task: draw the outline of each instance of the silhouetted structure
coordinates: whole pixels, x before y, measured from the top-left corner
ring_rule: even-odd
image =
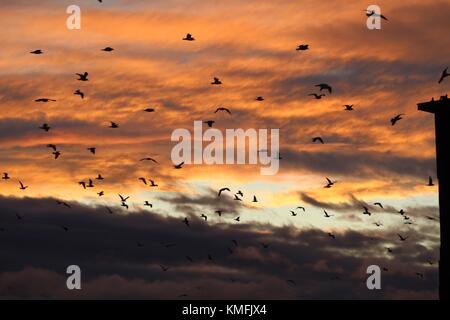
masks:
[[[433,113],[435,117],[436,151],[437,167],[437,176],[439,183],[440,228],[440,237],[441,241],[440,250],[439,273],[439,294],[441,300],[450,300],[450,253],[449,249],[450,243],[450,100],[446,95],[437,100],[432,99],[428,102],[418,104],[418,110]]]

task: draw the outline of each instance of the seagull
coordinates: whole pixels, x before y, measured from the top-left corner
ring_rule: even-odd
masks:
[[[174,164],[174,168],[177,169],[182,169],[182,167],[184,164],[184,162],[179,163],[181,164],[175,165]]]
[[[40,99],[36,99],[35,102],[41,102],[45,103],[50,102],[56,102],[56,100],[55,99],[43,98],[38,98]]]
[[[320,87],[320,91],[324,90],[328,90],[331,95],[332,91],[332,87],[329,85],[325,83],[321,83],[321,84],[314,85],[317,87]]]
[[[156,160],[150,157],[148,157],[140,159],[140,161],[151,161],[155,163],[158,163]]]
[[[408,238],[408,236],[404,237],[402,235],[398,234],[397,234],[400,240],[402,241],[406,241]]]
[[[391,248],[387,247],[386,250],[387,248],[388,253],[393,253],[393,250]]]
[[[374,225],[377,225],[375,226],[379,227],[383,225],[380,223],[375,222]]]
[[[222,214],[222,211],[220,210],[216,210],[215,213],[217,213],[219,216],[220,218]]]
[[[77,183],[80,184],[85,190],[86,188],[86,183],[84,181],[81,181]]]
[[[181,40],[189,41],[193,41],[195,40],[190,33],[187,33],[186,37]]]
[[[295,213],[295,212],[291,210],[290,213],[291,211],[291,215],[295,217],[296,215],[297,217],[297,213]]]
[[[326,218],[333,217],[327,213],[328,212],[324,210],[324,214],[326,215],[324,215]]]
[[[148,113],[153,112],[156,110],[152,108],[147,108],[142,111],[146,112],[150,112]]]
[[[399,214],[404,215],[405,213],[406,212],[402,209],[397,213],[401,213]]]
[[[364,210],[363,214],[365,214],[371,216],[371,212],[369,212],[368,208],[364,206],[364,208],[363,206]]]
[[[397,115],[390,120],[393,127],[399,120],[404,119],[401,116],[405,114],[399,114]]]
[[[353,111],[354,109],[353,110],[353,105],[344,105],[345,109],[345,111]]]
[[[326,176],[327,184],[324,188],[330,188],[338,181],[332,181],[327,177]]]
[[[52,128],[46,123],[45,123],[40,127],[38,128],[44,130],[47,132]]]
[[[95,178],[98,180],[104,180],[104,179],[101,174],[97,174],[99,175]]]
[[[243,192],[239,190],[238,191],[236,194],[242,197],[243,197]]]
[[[118,128],[119,126],[117,123],[110,121],[111,125],[108,127],[113,128]]]
[[[144,177],[141,177],[137,179],[140,180],[146,185],[147,185],[147,182],[145,178]]]
[[[83,81],[88,81],[87,76],[88,78],[88,72],[84,72],[84,74],[81,74],[77,73],[75,74],[79,76],[79,79],[76,80]]]
[[[24,185],[20,180],[19,182],[20,186],[20,190],[24,190],[28,188],[28,186],[24,186]]]
[[[264,98],[262,96],[258,96],[258,98],[257,96],[255,100],[258,101],[264,101]]]
[[[106,48],[101,49],[101,51],[110,52],[112,52],[114,49],[110,47],[104,47]]]
[[[152,208],[153,207],[152,204],[147,201],[145,201],[144,204],[144,206],[148,206]]]
[[[185,226],[188,226],[189,228],[190,224],[189,226],[189,222],[187,218],[188,217],[184,218],[183,223],[187,225]]]
[[[155,183],[155,181],[150,179],[150,187],[158,187],[158,184]]]
[[[220,107],[219,108],[218,107],[214,113],[217,113],[219,111],[224,111],[231,115],[231,112],[228,108]]]
[[[203,121],[203,123],[207,124],[209,128],[210,127],[211,129],[212,126],[215,122],[216,121],[210,120],[206,121]]]
[[[120,194],[118,194],[122,202],[126,202],[130,197],[129,196],[125,197]]]
[[[207,216],[205,214],[201,214],[201,218],[203,218],[206,222],[207,220]]]
[[[304,211],[305,212],[306,211],[304,207],[299,206],[295,209],[299,209]]]
[[[438,82],[440,84],[446,77],[450,76],[450,73],[448,73],[448,67],[446,67],[443,71],[440,78]]]
[[[296,49],[298,51],[302,51],[307,50],[309,49],[309,45],[307,44],[300,44],[302,45],[298,45]]]
[[[129,207],[125,202],[124,202],[122,202],[121,206],[125,207],[128,211]]]
[[[222,192],[227,191],[231,192],[229,191],[231,190],[227,187],[223,187],[225,188],[221,188],[218,193],[218,197],[220,197],[222,193]]]
[[[368,17],[373,16],[379,17],[387,21],[389,20],[383,15],[381,14],[376,14],[375,11],[371,10],[370,11],[368,10],[362,10],[366,12],[366,16]]]
[[[240,216],[239,216],[234,219],[234,220],[238,222],[240,222]]]
[[[10,179],[9,175],[7,174],[9,173],[4,172],[3,175],[2,179],[5,180],[6,180]]]
[[[259,201],[257,199],[256,196],[253,196],[253,201],[251,202],[255,203]]]
[[[89,179],[88,185],[85,187],[93,188],[94,187],[92,179]]]
[[[96,153],[96,148],[94,147],[90,147],[86,149],[91,152],[91,153],[95,155]]]
[[[429,176],[429,179],[428,186],[434,186],[433,180],[431,176]]]
[[[82,92],[78,89],[72,94],[77,95],[78,95],[82,98],[80,99],[84,99],[84,93]]]
[[[61,154],[60,151],[56,151],[51,153],[55,156],[54,157],[55,160],[58,159],[58,158],[60,155]]]
[[[214,78],[213,82],[210,83],[213,85],[220,85],[223,83],[218,79],[220,78],[215,77]]]
[[[377,203],[374,203],[374,205],[378,206],[382,209],[384,209],[383,205],[379,202],[375,202]]]
[[[104,191],[101,191],[97,193],[99,197],[103,196],[104,195]]]
[[[336,239],[336,236],[334,234],[330,233],[328,233],[328,236],[334,239]]]
[[[43,51],[41,49],[37,49],[37,50],[32,51],[29,53],[38,55],[40,54],[43,54]]]
[[[321,143],[322,144],[324,144],[324,142],[322,138],[320,137],[315,137],[313,138],[312,139],[313,143],[317,142],[317,141]]]
[[[315,99],[320,99],[326,95],[324,94],[319,94],[319,95],[315,93],[310,93],[312,94],[308,94],[308,96],[314,96]]]

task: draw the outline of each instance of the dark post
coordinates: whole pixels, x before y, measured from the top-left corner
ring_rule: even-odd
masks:
[[[440,228],[440,242],[439,281],[439,292],[440,300],[450,300],[450,253],[449,249],[450,243],[450,100],[446,95],[437,100],[432,99],[431,101],[418,104],[418,110],[433,113],[435,117],[436,153],[437,165],[437,176],[439,183]]]

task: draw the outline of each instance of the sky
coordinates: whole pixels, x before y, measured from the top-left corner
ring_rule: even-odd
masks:
[[[193,299],[212,298],[247,299],[436,299],[438,291],[437,264],[439,257],[439,215],[437,186],[427,186],[429,175],[437,185],[433,116],[417,111],[417,104],[448,93],[448,78],[438,85],[440,74],[449,63],[450,41],[446,33],[450,26],[448,1],[377,1],[388,21],[382,21],[381,30],[368,30],[364,10],[371,4],[363,1],[311,1],[271,0],[226,1],[174,0],[136,1],[127,0],[76,1],[81,10],[81,30],[68,30],[66,9],[74,1],[4,1],[0,4],[1,49],[0,54],[0,173],[7,172],[11,179],[0,181],[0,298],[124,298],[175,299],[183,294]],[[181,170],[173,168],[171,133],[178,128],[193,131],[194,121],[215,120],[213,127],[223,132],[227,129],[279,129],[281,158],[277,175],[261,176],[259,165],[217,165],[185,164]],[[78,264],[83,271],[83,289],[74,293],[65,287],[65,268],[70,264]],[[373,263],[383,268],[383,290],[369,291],[365,285],[367,267]],[[308,94],[319,93],[318,83],[331,84],[333,92],[318,100]],[[62,155],[56,160],[47,144],[55,144]],[[84,189],[77,182],[92,179],[95,187]],[[119,195],[129,196],[128,210],[121,206]],[[76,73],[89,72],[89,81],[78,81]],[[159,185],[152,188],[138,180],[141,176]],[[403,118],[392,127],[390,119],[401,113]],[[309,51],[295,50],[299,44],[309,44]],[[225,186],[231,190],[218,197],[216,192]],[[232,113],[213,112],[219,107],[227,107]],[[57,100],[46,103],[34,102],[41,97]],[[48,132],[38,129],[45,122],[52,127]],[[327,177],[336,182],[331,188],[325,188]],[[239,190],[243,192],[242,201],[232,200]],[[210,85],[215,76],[222,80],[222,85]],[[77,89],[85,93],[84,100],[73,94]],[[311,138],[321,136],[325,143],[313,143]],[[190,32],[196,41],[181,40]],[[354,111],[343,111],[346,104],[354,105]],[[153,157],[158,163],[139,160],[147,157]],[[111,53],[100,50],[107,46],[115,48]],[[38,48],[44,52],[40,55],[29,54]],[[56,200],[69,204],[71,208],[56,204]],[[95,156],[86,150],[96,146]],[[154,207],[144,207],[144,201],[149,201]],[[112,120],[119,128],[108,128]],[[19,181],[28,187],[20,191]],[[366,206],[372,215],[363,215]],[[99,173],[106,179],[94,180]],[[409,237],[401,242],[398,234]],[[181,221],[188,217],[189,227]],[[162,272],[160,264],[170,268]],[[409,220],[399,213],[402,208]]]

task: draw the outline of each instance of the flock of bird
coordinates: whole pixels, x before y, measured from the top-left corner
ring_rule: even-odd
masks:
[[[320,83],[313,86],[318,87],[318,92],[308,93],[315,99],[321,99],[333,93],[333,87],[326,83]],[[96,185],[105,179],[99,172],[95,178],[89,178],[77,183],[84,189],[90,189],[96,187]],[[240,190],[232,194],[230,187],[222,187],[217,194],[218,198],[223,197],[225,193],[229,193],[234,201],[242,202],[245,194]],[[137,180],[144,185],[151,188],[157,188],[158,184],[155,180],[145,177],[138,177]],[[50,149],[55,160],[59,159],[63,155],[55,144],[49,144],[45,146]],[[120,206],[129,209],[129,202],[130,196],[118,195]],[[298,206],[294,210],[290,210],[291,217],[296,217],[300,214],[308,212],[304,206]],[[83,72],[81,73],[76,73],[77,81],[84,82],[89,82],[89,72]],[[323,188],[330,189],[334,187],[339,182],[326,177],[326,183]],[[405,224],[412,224],[411,219],[402,208],[398,212],[403,218]],[[362,205],[362,215],[373,216],[372,208],[367,205]],[[42,97],[34,100],[37,103],[55,103],[56,99]],[[403,119],[404,114],[398,114],[391,118],[390,122],[392,126],[396,125],[399,121]],[[148,162],[158,166],[159,162],[156,159],[149,157],[138,160],[142,162]],[[299,44],[295,50],[299,51],[311,50],[309,44]],[[229,108],[219,107],[213,113],[224,112],[230,115],[233,114]],[[442,83],[444,79],[450,75],[446,67],[437,83]],[[214,86],[222,85],[222,81],[219,77],[214,77],[210,84]],[[44,123],[38,128],[48,133],[52,128],[48,123]],[[188,33],[181,40],[190,42],[196,40],[192,34]],[[81,89],[77,89],[72,93],[84,99],[86,95]],[[320,142],[318,143],[325,144],[323,137],[318,136],[311,139],[313,143]],[[64,201],[56,200],[56,204],[67,208],[71,208],[70,204]],[[404,242],[409,239],[409,235],[403,235],[398,233],[398,241]],[[354,104],[344,104],[344,111],[354,111]],[[19,184],[19,189],[23,191],[27,190],[28,186],[23,183],[22,180],[18,180]],[[192,221],[186,216],[182,221],[187,227],[191,227]],[[45,53],[42,49],[37,49],[29,52],[34,55],[41,55]],[[95,146],[87,147],[88,152],[95,156],[97,149]],[[209,216],[202,212],[198,219],[208,222]],[[108,46],[100,50],[106,53],[112,53],[115,49]],[[110,122],[109,128],[114,129],[120,128],[119,124],[115,122]],[[209,127],[212,127],[215,122],[214,120],[207,120],[203,122]],[[142,206],[153,208],[153,204],[149,201],[145,200]],[[7,181],[11,179],[8,173],[4,172],[1,179]],[[172,166],[175,169],[183,169],[184,162]],[[384,206],[379,202],[375,202],[373,206],[383,210]],[[339,237],[335,234],[328,232],[327,236],[335,240]],[[324,218],[331,218],[335,216],[330,214],[324,209]],[[251,203],[258,203],[256,195],[251,195]],[[221,209],[213,212],[221,217],[225,210]],[[171,267],[159,265],[163,272],[167,272]],[[149,113],[155,112],[155,109],[150,107],[142,110]],[[105,195],[104,190],[98,190],[97,194],[100,198]],[[378,228],[384,226],[380,221],[372,223]],[[296,285],[296,281],[288,278],[287,283],[291,285]],[[264,96],[256,96],[255,101],[264,101]],[[429,177],[428,186],[434,186],[432,177]],[[262,243],[261,247],[265,249],[269,248],[269,243]],[[372,16],[376,13],[372,11],[367,11],[365,15]],[[145,245],[139,241],[136,241],[136,245],[141,248]],[[105,209],[111,214],[115,213],[109,206]],[[19,221],[25,218],[19,214],[15,215]],[[235,247],[239,246],[237,240],[233,239],[232,242]],[[240,215],[232,219],[237,222],[241,221]],[[388,246],[387,253],[392,254],[394,250]],[[163,246],[170,247],[176,245],[172,243],[167,243]],[[69,231],[69,227],[65,226],[60,227],[65,231]],[[422,278],[425,276],[421,273],[416,273],[416,275]],[[208,260],[213,260],[212,255],[208,253]],[[233,249],[228,247],[227,250],[233,254]],[[436,220],[436,218],[430,217],[426,218],[430,220]],[[386,16],[380,15],[382,19],[387,20]],[[188,256],[187,259],[192,262],[192,258]],[[382,269],[387,272],[388,268],[385,267]],[[277,158],[281,159],[279,153]],[[428,261],[430,265],[433,262]]]

